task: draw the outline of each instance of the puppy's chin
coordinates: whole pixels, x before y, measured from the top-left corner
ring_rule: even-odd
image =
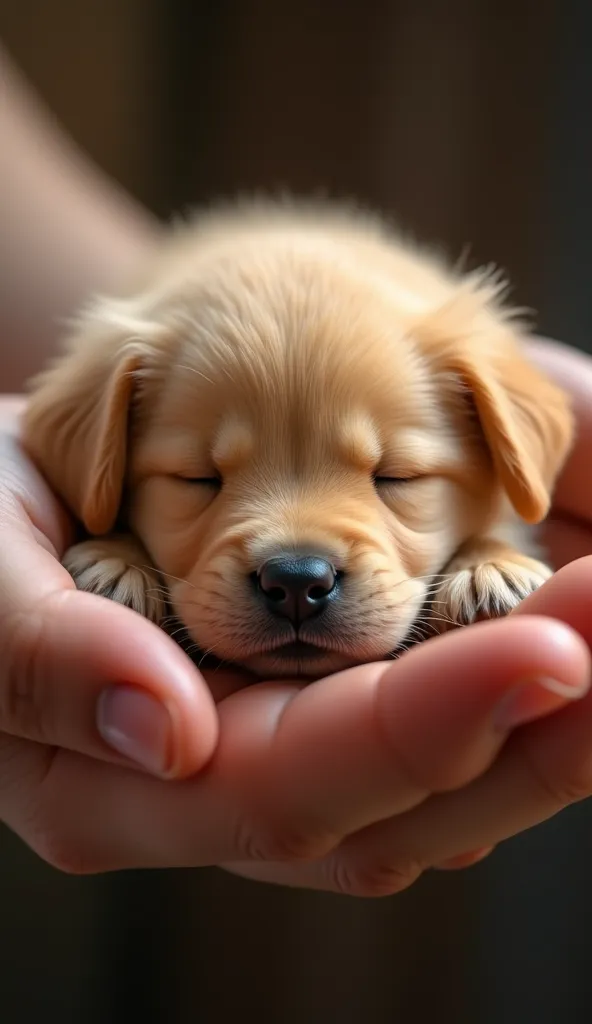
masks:
[[[396,659],[408,648],[404,642],[394,650],[370,654],[343,654],[319,649],[307,651],[305,645],[300,645],[304,650],[296,650],[292,653],[276,650],[253,654],[243,658],[235,656],[233,660],[217,658],[211,654],[206,655],[193,642],[183,639],[178,630],[175,639],[200,669],[208,668],[215,669],[221,665],[228,667],[234,665],[260,680],[285,679],[300,679],[305,682],[312,682],[362,664]]]
[[[241,661],[243,667],[261,679],[296,678],[311,682],[362,663],[367,659],[330,652],[301,650],[291,653],[267,652],[251,656]]]
[[[374,643],[370,649],[361,644],[358,650],[352,642],[349,650],[338,650],[324,646],[321,642],[309,642],[301,640],[289,641],[270,648],[247,651],[243,654],[235,649],[230,657],[222,651],[214,652],[215,648],[204,649],[179,618],[171,619],[174,628],[169,625],[167,631],[185,651],[199,668],[236,667],[261,680],[282,679],[299,679],[310,682],[341,672],[359,665],[394,660],[406,651],[409,645],[408,636],[417,621],[413,619],[407,630],[389,646],[388,639],[383,649]]]

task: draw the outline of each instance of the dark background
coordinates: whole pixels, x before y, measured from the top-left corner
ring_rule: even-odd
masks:
[[[455,257],[469,244],[472,262],[498,262],[514,281],[516,302],[537,309],[540,330],[588,350],[592,349],[592,199],[592,4],[590,0],[493,2],[486,0],[308,2],[291,0],[170,0],[0,0],[0,37],[61,120],[98,163],[162,217],[208,197],[247,189],[283,186],[357,196],[396,216],[420,238],[444,243]],[[0,1021],[5,1024],[44,1020],[90,1024],[215,1022],[255,1015],[260,1024],[396,1022],[407,1024],[577,1024],[591,1017],[592,811],[584,804],[500,848],[488,862],[459,875],[431,875],[397,898],[373,902],[269,888],[229,877],[218,871],[134,872],[89,879],[64,877],[40,863],[8,833],[0,833]]]

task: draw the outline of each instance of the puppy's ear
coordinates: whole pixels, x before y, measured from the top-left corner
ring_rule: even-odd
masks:
[[[467,359],[456,369],[470,392],[500,480],[515,510],[526,522],[534,524],[543,520],[549,511],[554,484],[568,453],[572,438],[572,419],[565,395],[524,359],[516,354],[487,365],[487,360]]]
[[[567,396],[529,361],[521,350],[519,331],[511,323],[483,306],[483,301],[495,299],[495,289],[480,287],[474,289],[469,286],[439,315],[431,318],[428,329],[434,341],[434,331],[439,332],[446,373],[452,373],[459,380],[476,413],[499,479],[515,511],[528,523],[535,524],[543,520],[549,511],[554,484],[568,454],[573,438],[573,419]]]
[[[107,533],[115,523],[122,495],[126,466],[128,423],[131,402],[140,376],[151,355],[151,344],[157,327],[130,314],[123,304],[98,302],[77,323],[67,343],[66,353],[30,383],[30,397],[23,421],[23,443],[53,488],[91,534]]]

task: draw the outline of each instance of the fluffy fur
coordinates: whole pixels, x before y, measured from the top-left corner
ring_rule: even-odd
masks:
[[[504,615],[551,574],[533,547],[532,527],[547,515],[553,487],[572,441],[572,421],[566,398],[521,353],[521,325],[503,306],[499,282],[490,273],[463,275],[365,215],[324,205],[256,203],[219,210],[175,231],[131,294],[94,300],[75,323],[64,354],[33,383],[24,425],[25,444],[49,481],[91,535],[66,553],[64,562],[79,587],[120,601],[163,625],[175,620],[196,648],[265,676],[299,674],[313,677],[397,652],[431,633],[484,616]],[[339,576],[339,596],[324,613],[297,624],[269,612],[257,589],[257,573],[267,558],[293,550],[324,556]],[[311,646],[301,655],[281,649],[297,639]]]

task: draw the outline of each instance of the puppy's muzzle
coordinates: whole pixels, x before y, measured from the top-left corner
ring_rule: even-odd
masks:
[[[253,576],[257,596],[271,615],[288,620],[296,629],[306,620],[320,616],[339,598],[341,575],[327,559],[318,556],[291,551],[280,553],[268,559]]]

